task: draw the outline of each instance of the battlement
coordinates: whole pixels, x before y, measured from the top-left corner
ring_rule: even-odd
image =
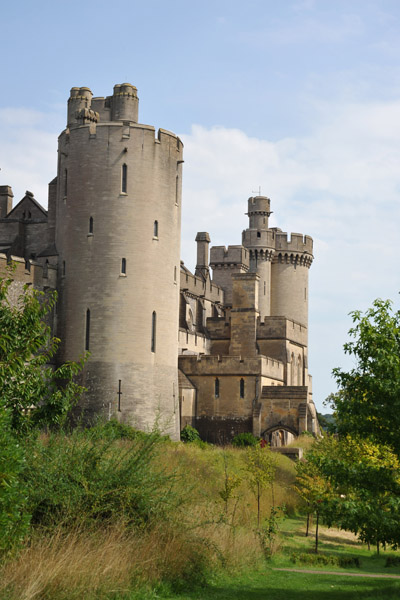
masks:
[[[289,340],[302,345],[306,345],[308,332],[307,327],[304,325],[295,321],[288,319],[282,316],[268,316],[264,318],[264,322],[258,322],[257,327],[257,339],[282,339]]]
[[[239,356],[203,355],[181,355],[179,358],[179,368],[186,374],[190,376],[201,375],[208,375],[220,377],[226,375],[239,375],[243,376],[260,374],[264,377],[270,377],[274,379],[283,380],[284,370],[284,366],[282,362],[268,357],[261,356],[249,358],[243,358]]]
[[[277,231],[275,235],[275,243],[276,251],[299,252],[306,252],[312,255],[313,249],[313,240],[310,236],[297,233],[291,233],[290,236],[285,232]]]
[[[215,302],[223,302],[223,290],[209,279],[206,281],[201,277],[192,274],[181,264],[180,287],[181,291],[186,292],[194,296],[203,297],[208,300]]]
[[[227,248],[224,246],[215,246],[210,249],[210,265],[213,269],[220,268],[226,268],[230,266],[235,267],[239,266],[246,270],[249,268],[249,252],[243,245],[232,245]]]

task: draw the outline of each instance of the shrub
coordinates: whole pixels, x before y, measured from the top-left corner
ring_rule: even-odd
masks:
[[[189,425],[186,425],[182,430],[180,435],[181,441],[186,442],[194,442],[201,441],[199,433],[195,428]]]
[[[310,565],[330,565],[337,566],[343,568],[355,567],[360,568],[360,562],[358,557],[352,557],[336,556],[319,554],[311,553],[293,553],[291,557],[292,562],[297,563],[297,562]]]
[[[233,439],[232,441],[232,445],[236,447],[249,447],[258,445],[259,441],[259,439],[249,432],[244,432],[246,433],[241,433],[236,435]]]
[[[166,474],[155,462],[159,445],[158,437],[149,435],[144,439],[130,441],[90,438],[90,432],[75,431],[70,436],[53,434],[32,442],[27,457],[26,482],[29,492],[29,506],[33,524],[52,526],[58,523],[69,525],[75,523],[114,522],[119,519],[129,524],[141,526],[151,522],[156,518],[162,521],[168,518],[180,500],[174,486],[175,476]]]
[[[386,558],[385,567],[396,567],[400,566],[400,557],[398,556],[390,556]]]

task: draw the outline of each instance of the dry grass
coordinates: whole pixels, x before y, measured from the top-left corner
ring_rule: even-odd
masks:
[[[51,600],[100,599],[108,597],[110,593],[123,594],[134,588],[155,584],[162,580],[167,581],[187,577],[201,561],[205,561],[205,548],[178,531],[156,529],[141,536],[119,525],[106,530],[89,532],[76,530],[68,533],[59,530],[50,536],[36,535],[29,546],[22,551],[18,558],[5,564],[0,572],[0,598],[10,600]]]

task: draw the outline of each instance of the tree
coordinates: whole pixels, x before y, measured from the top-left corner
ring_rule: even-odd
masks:
[[[49,365],[57,350],[60,340],[51,336],[51,330],[46,321],[54,306],[57,296],[55,292],[48,295],[25,286],[23,294],[14,303],[11,298],[12,266],[6,277],[0,279],[0,408],[10,414],[10,425],[14,431],[21,434],[35,427],[53,427],[63,425],[72,406],[76,403],[84,388],[75,383],[73,378],[82,369],[84,357],[80,363],[68,362],[55,369]]]
[[[276,460],[271,451],[258,445],[247,449],[246,456],[246,464],[247,468],[249,485],[255,496],[257,501],[257,523],[260,528],[260,503],[262,492],[266,487],[271,486],[272,498],[272,505],[274,505],[273,483],[275,478],[276,466]]]
[[[344,352],[355,357],[356,365],[349,373],[336,368],[333,373],[339,387],[339,392],[330,398],[332,407],[335,413],[337,430],[340,435],[357,435],[363,438],[367,437],[378,443],[391,446],[398,456],[400,456],[400,438],[398,434],[400,427],[400,311],[393,311],[391,302],[377,299],[364,314],[359,311],[351,312],[354,325],[349,331],[349,336],[354,339],[344,345]]]
[[[387,446],[375,444],[371,441],[347,436],[340,439],[328,436],[315,444],[306,456],[309,471],[316,470],[330,488],[330,493],[320,498],[320,511],[325,521],[329,526],[334,525],[357,534],[362,541],[375,544],[378,552],[380,544],[390,544],[395,547],[400,543],[400,465],[397,455]]]

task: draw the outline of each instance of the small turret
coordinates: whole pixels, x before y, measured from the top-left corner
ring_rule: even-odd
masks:
[[[128,121],[136,123],[138,122],[138,106],[139,100],[137,94],[137,88],[129,83],[125,83],[121,84],[114,85],[114,90],[112,98],[112,110],[111,121]]]
[[[258,196],[256,197],[250,197],[248,200],[248,211],[247,215],[249,216],[249,229],[255,229],[264,230],[268,229],[268,218],[272,212],[270,209],[270,198],[263,196]]]
[[[93,95],[90,89],[86,87],[73,87],[70,91],[70,97],[68,101],[68,120],[67,125],[70,126],[74,124],[81,124],[82,115],[86,114],[89,115],[91,107],[91,100]]]

